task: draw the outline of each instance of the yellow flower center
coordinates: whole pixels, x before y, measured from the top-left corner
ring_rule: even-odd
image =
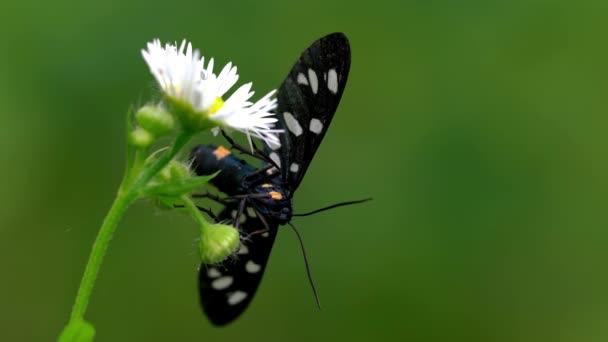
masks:
[[[224,102],[222,98],[221,97],[217,97],[211,107],[209,111],[210,114],[214,114],[218,111],[224,106]]]

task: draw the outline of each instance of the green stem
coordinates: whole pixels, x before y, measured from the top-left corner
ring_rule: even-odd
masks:
[[[107,249],[109,243],[117,226],[118,222],[130,204],[134,202],[136,198],[132,193],[125,195],[118,195],[103,222],[91,252],[76,298],[71,315],[71,320],[79,319],[83,319],[89,300],[97,275]]]
[[[140,173],[142,169],[145,164],[145,151],[138,149],[133,155],[133,157],[130,163],[129,169],[126,173],[120,188],[122,190],[120,191],[129,189],[130,190],[134,180],[136,176]]]
[[[139,198],[140,192],[157,173],[179,152],[192,136],[191,132],[181,132],[176,138],[169,150],[156,160],[149,166],[144,168],[140,175],[133,181],[130,169],[125,174],[125,178],[119,190],[116,198],[103,222],[91,251],[90,257],[86,266],[71,314],[71,320],[84,319],[84,317],[96,278],[110,241],[120,219],[124,214],[127,208]],[[143,156],[139,150],[136,157],[136,164],[140,162],[139,159]],[[136,165],[128,164],[132,167]]]
[[[196,206],[189,196],[184,195],[180,197],[184,203],[184,207],[188,210],[197,223],[200,228],[202,236],[208,231],[209,223],[205,219],[200,211]]]

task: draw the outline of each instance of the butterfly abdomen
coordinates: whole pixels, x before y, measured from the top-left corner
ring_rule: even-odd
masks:
[[[242,188],[245,184],[245,177],[255,171],[256,169],[235,156],[227,149],[222,146],[208,145],[199,145],[194,148],[191,153],[192,166],[197,175],[209,175],[221,170],[221,172],[211,181],[213,185],[223,192],[230,196],[243,193],[246,190]]]

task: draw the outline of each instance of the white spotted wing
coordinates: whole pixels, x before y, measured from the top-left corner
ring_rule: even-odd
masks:
[[[212,265],[202,264],[199,269],[199,290],[201,303],[204,311],[211,322],[216,325],[224,325],[231,322],[245,310],[254,296],[262,278],[277,232],[278,225],[272,221],[268,222],[269,230],[262,233],[265,228],[264,224],[255,214],[251,208],[247,208],[241,217],[240,232],[241,230],[241,244],[237,253],[220,264]],[[232,222],[237,209],[237,204],[230,204],[224,208],[218,217],[221,222]]]
[[[322,139],[325,134],[336,111],[347,82],[351,59],[349,41],[343,33],[333,33],[318,40],[303,52],[279,88],[277,96],[278,100],[277,116],[280,125],[286,132],[280,135],[281,147],[273,151],[269,150],[270,156],[280,167],[284,182],[292,192],[298,187]]]

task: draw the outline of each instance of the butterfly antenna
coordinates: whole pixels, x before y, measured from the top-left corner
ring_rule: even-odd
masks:
[[[343,206],[363,203],[372,200],[371,196],[370,198],[365,199],[352,201],[343,202],[335,204],[322,208],[310,212],[299,214],[294,214],[291,216],[295,216],[299,217],[312,215],[317,213],[331,209],[338,207]]]
[[[295,233],[299,241],[301,248],[305,264],[307,275],[314,295],[316,302],[318,308],[321,309],[320,301],[319,298],[318,293],[314,284],[311,271],[310,268],[307,255],[306,254],[304,244],[300,234],[293,224],[289,221],[288,223],[291,227]]]

